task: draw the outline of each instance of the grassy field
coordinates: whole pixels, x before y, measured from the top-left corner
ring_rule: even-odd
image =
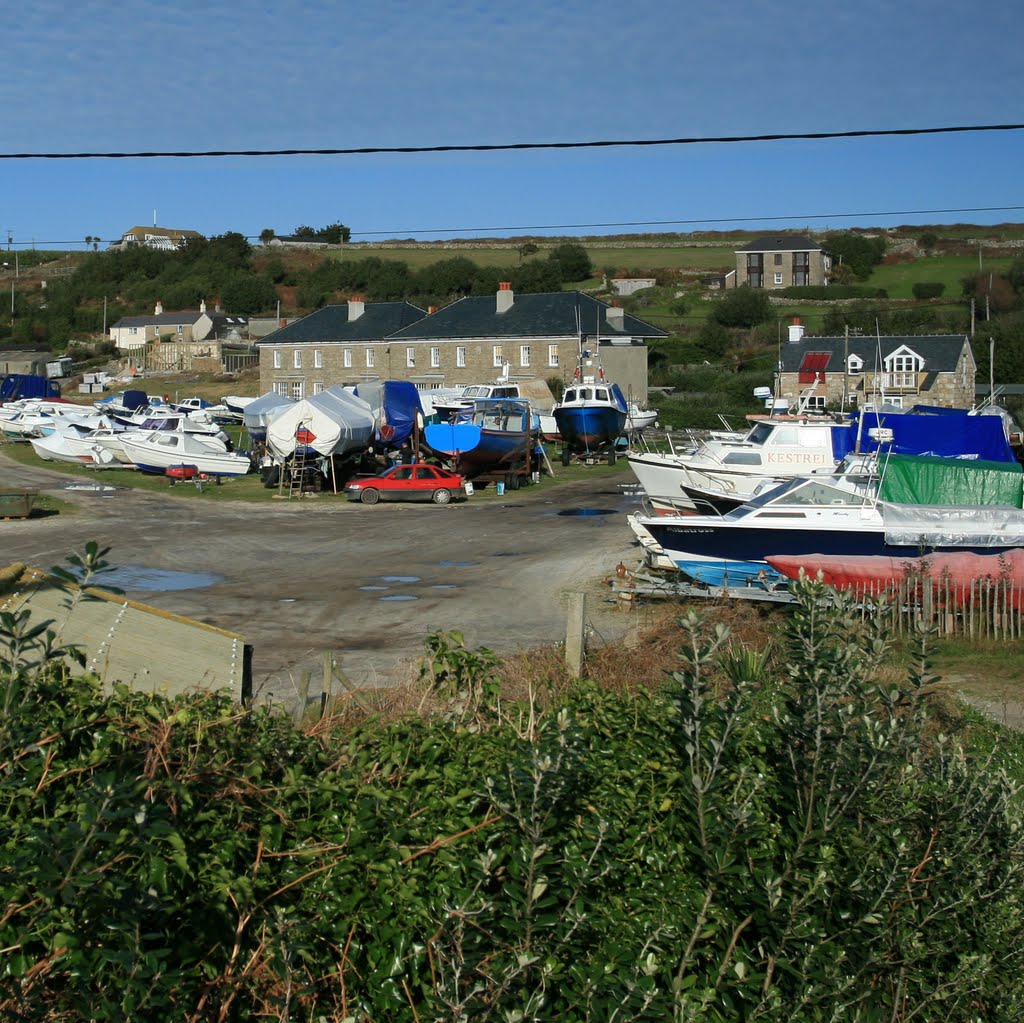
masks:
[[[669,268],[692,272],[710,271],[735,266],[735,248],[750,239],[744,239],[729,245],[696,246],[683,243],[645,246],[624,243],[612,245],[589,245],[584,241],[580,243],[587,252],[594,266],[599,268],[652,270]],[[482,267],[506,267],[516,265],[521,261],[515,245],[489,247],[484,243],[472,244],[450,246],[398,245],[363,247],[356,245],[340,250],[330,250],[326,253],[331,259],[360,260],[371,256],[404,262],[414,271],[442,260],[463,256]],[[563,240],[537,241],[539,251],[525,260],[542,259]]]
[[[919,283],[942,282],[945,286],[944,299],[957,299],[962,293],[962,279],[979,273],[979,261],[976,256],[960,255],[928,256],[912,262],[878,266],[866,284],[885,289],[891,299],[913,299],[913,285]],[[998,257],[982,256],[980,272],[1006,273],[1012,262],[1012,257]]]

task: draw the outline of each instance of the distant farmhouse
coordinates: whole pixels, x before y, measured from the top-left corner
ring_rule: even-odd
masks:
[[[110,248],[123,250],[139,245],[159,250],[174,251],[183,247],[189,240],[202,239],[202,235],[196,231],[161,228],[155,226],[149,227],[136,226],[125,232],[119,243],[113,243]]]
[[[788,342],[781,349],[776,393],[791,405],[810,410],[842,410],[885,403],[908,408],[918,404],[970,409],[975,399],[976,365],[967,335],[941,335],[824,337],[806,335],[798,322],[790,326]]]
[[[831,256],[821,245],[804,236],[788,234],[764,235],[736,251],[736,273],[724,285],[728,287],[747,285],[753,288],[778,289],[794,286],[827,285],[831,267]]]
[[[354,297],[346,304],[325,307],[260,340],[260,387],[298,400],[334,385],[351,385],[370,380],[408,380],[424,391],[489,382],[501,377],[518,383],[555,378],[567,383],[575,373],[581,348],[589,353],[583,371],[596,374],[597,368],[641,404],[647,399],[647,339],[667,336],[663,330],[581,292],[516,295],[506,281],[494,295],[465,297],[439,310],[424,311],[405,302],[367,303]]]

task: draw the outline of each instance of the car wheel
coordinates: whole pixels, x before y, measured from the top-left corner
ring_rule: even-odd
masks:
[[[507,489],[514,491],[520,489],[520,476],[516,473],[510,473],[507,478],[507,484],[506,482]]]
[[[362,491],[360,498],[362,503],[369,505],[374,505],[379,502],[380,496],[379,491],[373,488],[367,488]]]
[[[607,453],[607,465],[612,466],[616,464],[617,456],[616,452],[612,450]]]
[[[562,465],[568,467],[571,461],[571,454],[569,448],[563,448],[561,455],[561,459]]]
[[[447,504],[451,502],[452,498],[451,491],[445,488],[440,488],[435,490],[432,496],[432,502],[439,504]]]

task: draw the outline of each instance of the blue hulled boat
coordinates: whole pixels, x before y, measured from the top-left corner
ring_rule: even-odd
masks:
[[[554,408],[552,413],[563,445],[562,456],[563,464],[568,464],[572,455],[587,457],[607,457],[610,463],[614,462],[616,446],[625,429],[628,412],[628,405],[619,387],[604,380],[602,373],[596,381],[581,381],[577,379],[566,389],[562,399]]]

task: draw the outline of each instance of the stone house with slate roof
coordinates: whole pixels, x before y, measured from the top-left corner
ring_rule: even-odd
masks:
[[[569,382],[576,368],[581,347],[590,354],[583,367],[588,374],[602,369],[605,376],[641,405],[647,401],[647,339],[667,336],[664,331],[580,292],[514,295],[510,285],[503,282],[496,295],[467,297],[426,313],[407,303],[366,303],[351,299],[347,306],[327,306],[259,341],[261,391],[273,390],[291,397],[305,396],[333,385],[354,385],[370,379],[408,380],[423,391],[491,382],[500,377],[519,382],[556,378]],[[395,317],[406,316],[405,322],[393,323]]]
[[[212,313],[207,311],[205,303],[201,303],[199,310],[164,312],[162,304],[158,302],[152,315],[122,317],[110,327],[110,341],[120,351],[137,349],[151,343],[168,342],[247,341],[249,336],[247,317],[223,313],[219,308]]]
[[[727,281],[726,286],[735,287],[746,284],[753,288],[780,289],[793,286],[827,285],[831,267],[831,257],[823,247],[808,237],[791,234],[764,235],[736,251],[736,273]]]
[[[367,303],[354,297],[348,303],[326,306],[267,335],[258,341],[261,393],[272,391],[297,400],[321,392],[334,385],[354,385],[369,380],[409,378],[395,374],[401,358],[386,340],[392,333],[426,316],[425,310],[406,302]]]
[[[942,335],[826,337],[806,335],[798,322],[789,327],[789,340],[781,348],[776,394],[788,401],[790,407],[836,411],[885,402],[907,408],[917,404],[969,409],[975,401],[976,364],[967,335]]]

